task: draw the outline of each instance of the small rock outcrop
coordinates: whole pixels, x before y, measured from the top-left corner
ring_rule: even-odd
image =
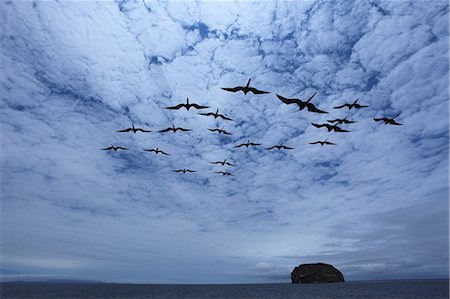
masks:
[[[302,264],[297,267],[295,267],[291,273],[291,277],[292,283],[318,283],[339,282],[343,282],[345,281],[342,273],[333,266],[329,264],[321,263],[314,263],[312,264]]]

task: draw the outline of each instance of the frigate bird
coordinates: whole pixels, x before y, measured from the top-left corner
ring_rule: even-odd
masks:
[[[328,143],[327,139],[323,141],[319,141],[308,143],[311,144],[320,144],[321,146],[328,145],[336,145],[335,143],[329,142]]]
[[[219,109],[217,109],[215,113],[210,112],[206,113],[199,113],[200,115],[209,116],[213,116],[215,119],[219,117],[225,120],[233,120],[229,118],[224,116],[224,115],[218,113]]]
[[[356,123],[357,121],[346,120],[348,119],[346,118],[350,115],[348,115],[343,119],[339,119],[327,120],[327,122],[341,124],[347,124]]]
[[[232,134],[224,130],[223,126],[221,129],[215,128],[217,129],[207,129],[213,132],[216,131],[220,134],[221,133],[225,134],[226,135],[232,135]]]
[[[237,148],[239,147],[246,146],[248,148],[250,146],[258,146],[262,144],[255,143],[251,143],[248,139],[247,143],[243,143],[239,145],[233,147]]]
[[[349,104],[351,103],[346,103],[340,106],[335,106],[334,109],[339,109],[345,107],[347,107],[349,110],[353,108],[357,109],[362,108],[368,107],[370,106],[362,105],[361,105],[357,103],[359,99],[356,99],[353,103]]]
[[[106,148],[102,148],[101,150],[115,150],[113,151],[122,150],[128,150],[129,148],[122,147],[118,146],[117,147],[111,144],[111,146]]]
[[[166,107],[165,109],[168,109],[177,110],[183,107],[185,107],[187,111],[188,110],[192,107],[196,109],[202,109],[211,108],[208,106],[204,106],[193,103],[194,104],[190,104],[189,99],[190,98],[187,98],[186,103],[182,103],[175,106]]]
[[[325,124],[320,124],[312,123],[312,125],[318,128],[325,127],[327,128],[328,132],[334,131],[337,132],[350,132],[350,131],[342,129],[341,128],[337,126],[337,122],[335,125]]]
[[[192,173],[197,171],[186,169],[180,169],[178,170],[173,170],[173,172],[179,172],[177,173],[182,172],[185,174],[187,172],[191,172]]]
[[[222,174],[223,176],[227,175],[232,176],[234,175],[232,174],[227,171],[220,171],[216,172],[213,172],[217,174]]]
[[[276,94],[277,97],[284,103],[288,105],[291,104],[297,104],[299,108],[299,111],[305,109],[303,108],[307,108],[308,111],[318,113],[328,113],[328,112],[320,110],[321,109],[316,108],[314,104],[310,103],[311,99],[317,94],[315,93],[306,101],[302,101],[299,99],[295,98],[289,99],[291,98],[286,98],[280,95]]]
[[[226,161],[228,160],[224,159],[223,161],[209,162],[211,164],[221,164],[222,166],[227,165],[232,166],[236,166],[233,164]]]
[[[282,142],[280,145],[276,145],[268,148],[265,150],[270,150],[275,149],[275,148],[279,150],[284,149],[293,149],[293,148],[282,145],[284,144]]]
[[[242,91],[245,95],[249,92],[251,92],[254,94],[265,94],[270,93],[270,92],[258,90],[258,89],[249,86],[250,84],[251,78],[249,78],[246,86],[239,86],[231,88],[223,88],[222,86],[222,89],[227,91],[232,92]]]
[[[373,118],[374,120],[378,122],[379,121],[384,121],[384,124],[387,125],[387,124],[392,125],[403,125],[399,123],[394,120],[394,119],[400,115],[400,113],[395,116],[391,118],[383,117],[385,118]]]
[[[121,130],[116,131],[119,132],[130,132],[130,131],[134,133],[138,132],[136,131],[147,132],[152,132],[149,130],[145,130],[141,128],[135,128],[133,123],[131,128],[129,128]]]
[[[166,155],[171,155],[163,151],[158,148],[155,149],[143,149],[144,151],[151,152],[155,152],[155,154],[156,154],[160,153]]]
[[[173,124],[172,127],[167,128],[159,131],[157,132],[165,133],[163,132],[173,131],[174,133],[178,130],[183,131],[191,131],[191,129],[186,129],[179,127],[175,127]]]

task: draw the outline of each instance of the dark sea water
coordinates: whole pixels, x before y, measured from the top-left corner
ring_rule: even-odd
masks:
[[[405,280],[401,281],[388,281],[354,282],[323,284],[258,284],[210,285],[166,285],[110,284],[2,284],[0,298],[41,298],[45,299],[60,298],[121,298],[125,299],[156,298],[289,298],[306,298],[310,299],[323,298],[331,298],[386,299],[391,298],[418,299],[428,298],[432,299],[449,298],[449,280]]]

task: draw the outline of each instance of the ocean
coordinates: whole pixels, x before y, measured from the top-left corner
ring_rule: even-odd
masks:
[[[266,298],[305,298],[309,299],[328,298],[336,299],[341,298],[349,299],[353,298],[362,299],[402,299],[432,299],[449,298],[449,280],[403,280],[399,281],[375,281],[353,282],[321,284],[234,284],[212,285],[163,285],[141,284],[57,284],[35,283],[31,284],[21,283],[1,284],[0,298],[41,299],[63,298],[67,299],[84,298],[113,298],[130,299],[153,298],[253,298],[261,299]]]

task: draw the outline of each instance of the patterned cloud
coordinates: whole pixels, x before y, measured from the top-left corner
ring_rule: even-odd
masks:
[[[321,1],[281,2],[72,2],[5,2],[1,4],[1,148],[2,278],[27,277],[64,277],[124,282],[162,282],[205,283],[289,281],[290,270],[299,263],[326,262],[336,265],[348,279],[427,278],[448,277],[448,2],[387,1],[334,3]],[[330,114],[311,113],[282,103],[274,94],[305,100],[315,93],[313,104]],[[187,100],[210,107],[201,112],[219,112],[234,120],[228,121],[199,115],[197,109],[164,110]],[[358,122],[342,126],[350,133],[331,132],[310,125],[344,117]],[[260,95],[226,92],[221,88],[245,85],[250,77],[252,86],[272,93]],[[357,99],[369,108],[354,110],[332,108]],[[189,132],[165,133],[156,132],[173,125],[193,129]],[[393,117],[403,126],[386,126],[372,118]],[[149,133],[118,133],[132,125],[153,131]],[[127,151],[110,152],[99,150],[112,145],[131,148]],[[156,155],[141,149],[159,147],[171,156]],[[263,144],[253,148],[234,148],[247,140]],[[308,143],[326,139],[338,145],[324,147]],[[265,150],[282,142],[294,150]],[[237,165],[225,167],[208,163],[225,159]],[[233,135],[228,136],[207,130],[222,127]],[[228,177],[212,173],[228,169],[234,176]],[[185,168],[197,171],[184,174],[172,171]]]

